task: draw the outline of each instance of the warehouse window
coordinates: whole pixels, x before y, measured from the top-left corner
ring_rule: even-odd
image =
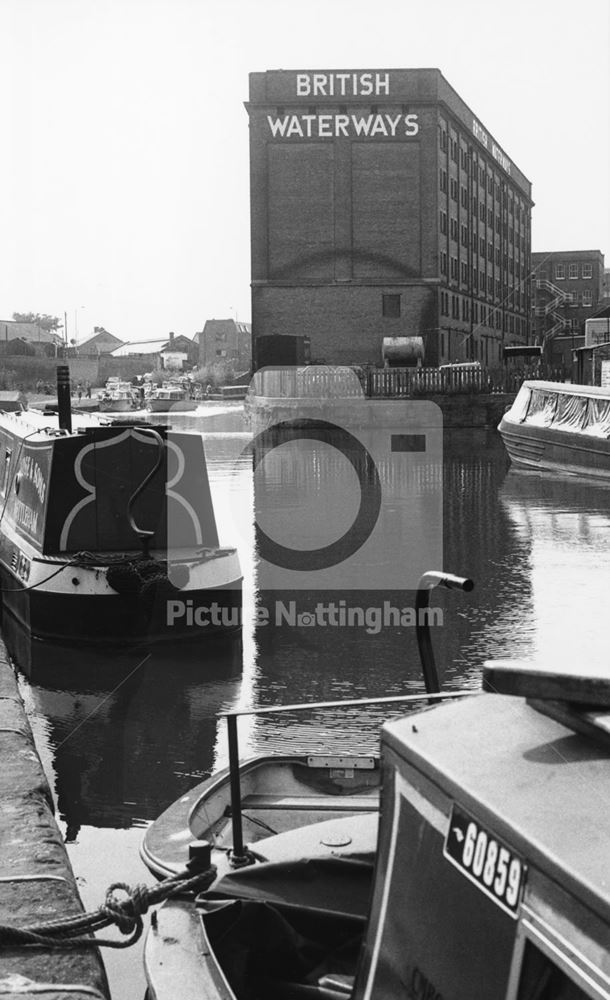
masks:
[[[582,292],[582,305],[588,307],[592,306],[592,291],[589,289],[587,289]]]
[[[447,255],[445,252],[441,252],[440,257],[440,269],[442,274],[447,274]]]
[[[578,279],[578,264],[569,264],[568,275],[569,279]]]
[[[446,193],[447,189],[447,172],[441,168],[440,171],[440,190]]]
[[[440,211],[440,230],[442,234],[447,234],[447,215],[444,211]]]
[[[400,294],[382,294],[382,316],[389,318],[399,318],[401,314],[401,298]]]
[[[592,264],[582,264],[582,279],[592,279]]]
[[[457,219],[451,217],[450,224],[450,231],[451,239],[457,242],[458,234],[458,226]]]
[[[457,201],[457,191],[458,187],[456,178],[450,178],[450,196],[452,200]]]

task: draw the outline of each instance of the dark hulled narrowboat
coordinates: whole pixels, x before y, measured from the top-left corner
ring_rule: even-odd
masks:
[[[241,573],[236,549],[220,547],[201,436],[147,425],[107,423],[80,415],[74,432],[59,428],[56,415],[29,412],[0,413],[0,574],[3,614],[12,616],[36,638],[96,642],[142,642],[225,635],[241,626]]]

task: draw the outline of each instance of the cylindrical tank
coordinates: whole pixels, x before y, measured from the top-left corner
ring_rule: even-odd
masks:
[[[424,342],[422,337],[413,336],[407,337],[397,336],[393,337],[384,337],[382,344],[382,359],[385,367],[409,367],[422,365],[424,360]]]

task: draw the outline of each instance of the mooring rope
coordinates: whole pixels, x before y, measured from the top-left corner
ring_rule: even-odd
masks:
[[[59,918],[38,924],[17,927],[0,923],[0,949],[20,946],[69,949],[83,946],[96,947],[126,948],[138,941],[143,931],[142,917],[150,907],[181,893],[201,891],[209,887],[216,877],[216,869],[213,865],[201,872],[194,874],[187,869],[164,880],[155,886],[137,885],[133,887],[121,882],[114,883],[107,889],[105,901],[96,911]],[[123,935],[130,935],[126,941],[88,936],[114,924]],[[123,898],[119,898],[118,893],[124,893]]]

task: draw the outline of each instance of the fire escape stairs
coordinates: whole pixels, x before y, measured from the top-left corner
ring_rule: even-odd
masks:
[[[558,307],[563,306],[569,301],[569,295],[560,288],[547,279],[536,279],[536,289],[548,292],[552,297],[549,301],[536,305],[535,311],[537,317],[549,318],[555,321],[552,326],[544,331],[543,340],[543,346],[566,328],[569,321],[558,311]]]

